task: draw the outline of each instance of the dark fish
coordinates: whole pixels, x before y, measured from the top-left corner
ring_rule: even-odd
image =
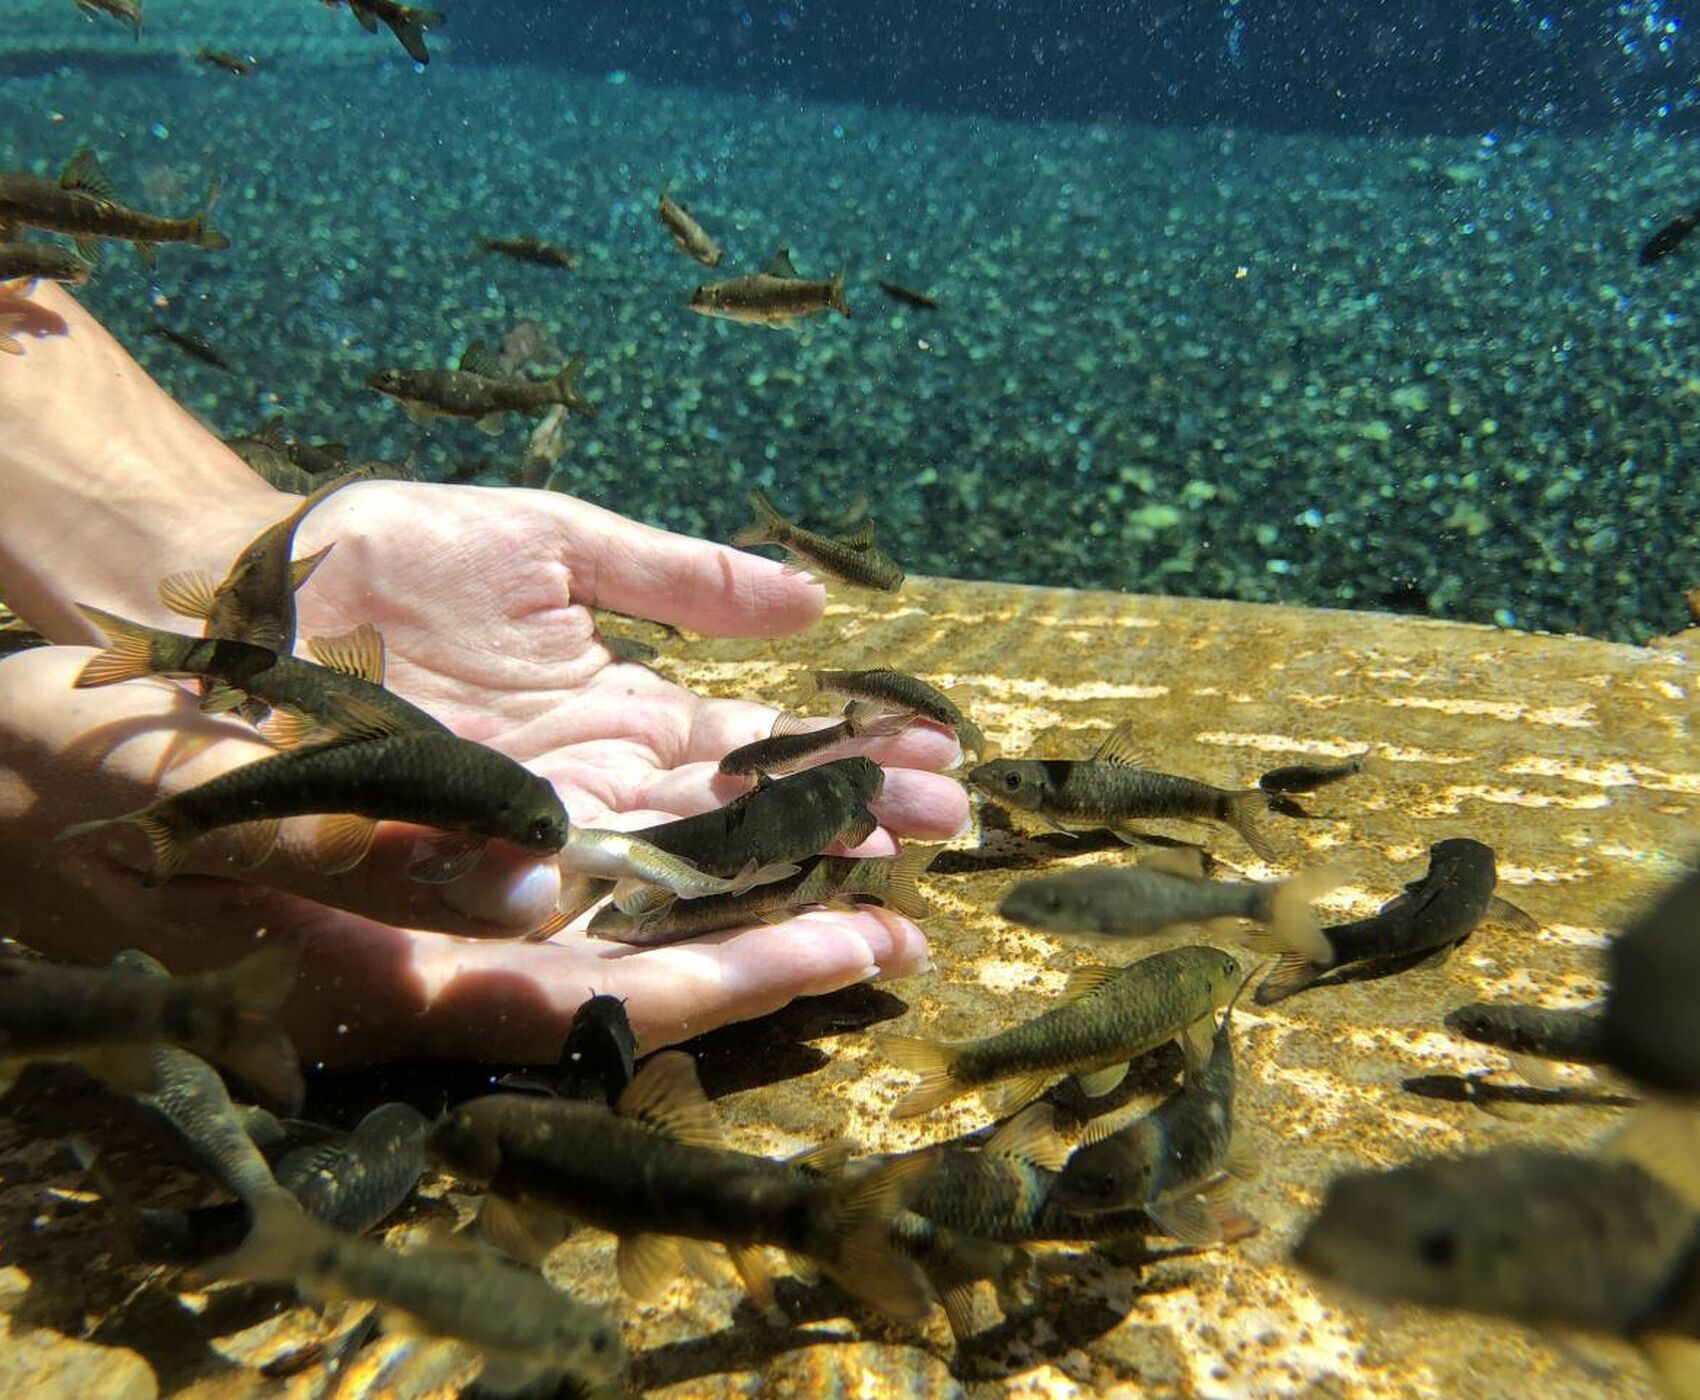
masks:
[[[143,9],[142,0],[73,0],[77,7],[84,14],[91,17],[106,14],[132,28],[133,37],[139,38],[143,22]]]
[[[804,704],[817,693],[837,695],[894,710],[907,711],[954,730],[965,751],[977,756],[986,753],[987,745],[981,730],[967,718],[953,700],[943,692],[917,677],[888,667],[860,671],[817,671],[809,673],[802,695]]]
[[[257,60],[251,56],[244,57],[223,51],[201,46],[194,55],[196,60],[207,65],[221,69],[234,76],[246,78],[256,71],[258,65]]]
[[[367,378],[367,388],[397,399],[412,420],[426,426],[439,415],[474,420],[482,432],[500,434],[508,411],[537,417],[550,406],[559,404],[588,419],[594,419],[599,411],[579,394],[578,381],[586,360],[583,355],[573,357],[553,379],[541,382],[503,375],[480,342],[473,342],[463,354],[457,370],[414,369],[377,371]]]
[[[732,544],[742,547],[771,544],[784,548],[788,555],[787,571],[811,569],[856,586],[890,592],[898,592],[904,580],[903,570],[874,543],[873,525],[867,523],[849,537],[836,538],[799,527],[782,515],[762,490],[752,490],[749,500],[758,522],[735,533]]]
[[[293,987],[297,955],[293,946],[268,947],[219,972],[153,978],[124,968],[89,969],[52,964],[22,957],[0,960],[0,1076],[10,1077],[24,1063],[44,1059],[69,1061],[130,1092],[151,1093],[160,1087],[147,1051],[163,1044],[189,1051],[228,1071],[271,1102],[291,1109],[301,1100],[302,1084],[294,1049],[278,1023],[277,1012]]]
[[[630,1023],[623,998],[598,994],[587,999],[575,1013],[556,1067],[555,1091],[560,1097],[594,1100],[613,1108],[634,1078],[637,1054],[637,1040]]]
[[[1392,765],[1386,760],[1368,751],[1351,759],[1332,764],[1308,763],[1283,766],[1265,773],[1258,779],[1258,786],[1265,792],[1283,794],[1311,793],[1323,787],[1361,774],[1383,779],[1392,777]]]
[[[360,1234],[377,1226],[395,1212],[411,1193],[425,1169],[425,1143],[430,1126],[424,1116],[407,1103],[382,1104],[366,1115],[345,1140],[304,1145],[286,1154],[277,1164],[275,1179],[314,1218],[342,1231]]]
[[[218,349],[203,337],[157,323],[147,329],[145,334],[164,339],[191,357],[216,368],[229,372],[232,368],[229,362]]]
[[[287,438],[281,420],[274,417],[253,433],[224,439],[225,445],[272,485],[291,494],[308,495],[316,486],[315,477],[331,471],[346,470],[348,452],[345,445],[338,443],[311,443],[292,441]],[[362,469],[349,473],[351,479],[365,479],[377,475],[367,470],[370,464],[362,464]]]
[[[841,721],[823,726],[805,718],[783,713],[776,717],[770,736],[729,751],[719,762],[719,772],[736,777],[763,774],[774,778],[797,770],[824,753],[856,739],[894,736],[908,726],[912,717],[906,713],[885,713],[855,704]]]
[[[441,843],[442,853],[416,865],[416,877],[437,881],[465,873],[489,839],[502,839],[538,856],[554,855],[567,840],[568,818],[551,784],[498,751],[447,733],[395,732],[389,717],[349,702],[350,723],[340,742],[261,759],[122,816],[77,824],[60,835],[69,840],[120,824],[138,827],[148,838],[153,860],[144,884],[160,885],[180,868],[194,840],[221,827],[244,823],[243,856],[256,864],[272,850],[281,818],[300,815],[336,814],[322,823],[314,851],[322,868],[331,874],[351,868],[367,855],[378,820],[408,821],[459,835],[459,841]]]
[[[1614,1067],[1645,1085],[1687,1096],[1700,1093],[1700,1041],[1694,1030],[1700,1023],[1700,872],[1692,872],[1668,889],[1608,947],[1608,985],[1603,1030],[1607,1055]]]
[[[482,239],[479,245],[482,251],[501,255],[517,261],[556,269],[571,270],[576,266],[576,260],[567,250],[554,243],[527,236],[514,237],[487,237]]]
[[[7,238],[12,225],[25,225],[73,236],[79,255],[90,264],[99,258],[99,240],[108,238],[132,241],[145,264],[153,264],[155,243],[185,243],[212,249],[229,247],[229,239],[209,226],[210,213],[218,195],[219,183],[214,182],[201,213],[178,219],[154,215],[119,202],[93,151],[85,147],[70,160],[58,181],[23,172],[0,172],[0,242]]]
[[[429,55],[425,42],[425,32],[443,26],[447,20],[446,14],[437,10],[405,5],[393,0],[348,0],[350,9],[360,25],[370,33],[376,33],[380,21],[389,28],[411,59],[422,66],[429,64]]]
[[[1700,225],[1700,206],[1677,217],[1659,229],[1641,248],[1638,259],[1641,266],[1648,266],[1674,252]]]
[[[883,279],[876,279],[876,283],[883,292],[893,299],[914,309],[933,310],[941,309],[939,301],[928,293],[894,282]]]
[[[715,267],[720,263],[723,253],[719,245],[690,214],[687,209],[662,193],[659,197],[657,208],[658,217],[678,249],[706,267]]]
[[[1522,1004],[1477,1002],[1460,1006],[1445,1017],[1446,1027],[1471,1040],[1498,1048],[1515,1057],[1530,1057],[1582,1064],[1600,1064],[1607,1059],[1603,1016],[1599,1007],[1580,1010],[1557,1010]]]
[[[1269,1005],[1307,988],[1328,970],[1356,965],[1403,965],[1407,960],[1442,953],[1462,942],[1485,919],[1503,922],[1530,933],[1539,928],[1527,914],[1494,895],[1497,876],[1494,851],[1481,843],[1467,838],[1452,838],[1431,845],[1429,871],[1370,917],[1321,930],[1334,956],[1327,962],[1314,962],[1297,950],[1283,949],[1276,965],[1254,996],[1259,1004]]]
[[[758,885],[743,893],[676,902],[656,910],[627,914],[611,904],[596,913],[585,932],[590,936],[637,946],[660,946],[728,928],[783,920],[804,907],[872,901],[916,921],[931,912],[915,883],[937,853],[938,847],[908,843],[896,858],[813,857],[791,878]]]
[[[753,862],[757,868],[795,863],[839,840],[852,847],[867,839],[879,825],[867,805],[879,795],[884,783],[884,770],[869,758],[855,757],[830,762],[787,777],[762,782],[724,807],[632,833],[714,875],[736,876]]]
[[[723,1244],[757,1303],[772,1307],[771,1283],[757,1247],[771,1244],[813,1261],[859,1297],[898,1317],[914,1317],[927,1306],[920,1280],[891,1247],[888,1232],[913,1170],[904,1164],[854,1177],[813,1177],[790,1164],[727,1149],[688,1055],[666,1051],[647,1061],[612,1112],[598,1105],[516,1095],[494,1095],[460,1105],[436,1125],[428,1145],[433,1161],[509,1200],[545,1208],[620,1236],[617,1264],[621,1284],[637,1299],[652,1299],[680,1270],[679,1237]]]
[[[876,1036],[876,1045],[901,1068],[920,1074],[920,1083],[893,1109],[894,1118],[911,1118],[1001,1080],[1013,1080],[998,1107],[1003,1114],[1019,1110],[1064,1075],[1078,1075],[1085,1095],[1096,1098],[1113,1090],[1126,1074],[1129,1061],[1187,1032],[1228,1001],[1242,974],[1233,956],[1215,948],[1197,946],[1168,950],[1121,968],[1087,967],[1071,973],[1057,1006],[1006,1030],[974,1040],[950,1044],[904,1035]]]
[[[829,281],[803,279],[792,266],[787,249],[780,248],[760,273],[699,286],[690,296],[688,308],[707,317],[780,329],[794,329],[802,319],[816,317],[830,310],[850,319],[851,311],[845,291],[845,273],[840,269]]]
[[[1230,791],[1203,782],[1142,767],[1140,753],[1134,740],[1132,720],[1115,725],[1089,760],[1033,759],[1001,759],[979,766],[969,774],[969,783],[1003,805],[1037,814],[1058,830],[1106,829],[1124,840],[1139,839],[1127,824],[1140,819],[1167,818],[1221,822],[1232,827],[1260,859],[1274,860],[1274,853],[1258,819],[1273,808],[1274,797],[1257,789]]]
[[[0,283],[40,279],[80,286],[88,281],[92,270],[90,266],[62,245],[42,242],[0,242]]]

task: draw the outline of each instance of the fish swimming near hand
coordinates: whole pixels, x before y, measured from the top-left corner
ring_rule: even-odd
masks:
[[[313,1218],[338,1229],[358,1235],[374,1228],[396,1211],[414,1189],[426,1167],[424,1145],[431,1124],[411,1104],[396,1102],[378,1106],[362,1118],[349,1135],[297,1147],[279,1159],[274,1176],[281,1187],[290,1193]]]
[[[315,478],[332,471],[347,472],[348,448],[342,443],[309,443],[287,438],[281,418],[272,418],[253,432],[223,439],[225,445],[272,485],[291,494],[308,495],[320,484]],[[360,473],[348,473],[356,479],[365,479]]]
[[[759,774],[775,777],[796,771],[821,755],[853,740],[894,736],[908,726],[912,716],[903,712],[887,712],[854,704],[841,721],[822,726],[806,718],[784,713],[777,716],[769,736],[731,750],[719,761],[719,772],[732,776],[752,776]]]
[[[91,276],[92,268],[70,250],[58,244],[41,242],[0,242],[0,285],[12,283],[27,283],[36,279],[60,282],[69,285],[84,285]]]
[[[781,247],[760,273],[699,286],[689,298],[688,309],[707,317],[779,329],[796,329],[801,321],[833,311],[848,319],[852,315],[846,292],[844,271],[840,270],[827,280],[802,279],[791,263],[788,250]]]
[[[657,216],[678,249],[702,265],[713,268],[720,263],[723,255],[721,247],[703,228],[684,206],[662,193],[658,199]]]
[[[732,541],[735,546],[778,545],[788,553],[787,571],[813,570],[854,586],[896,593],[904,581],[904,570],[875,544],[872,523],[865,523],[848,537],[834,537],[806,529],[787,519],[762,490],[752,490],[748,499],[757,517],[756,523],[737,532]]]
[[[1128,824],[1136,820],[1164,818],[1220,822],[1233,828],[1260,859],[1275,859],[1273,848],[1261,825],[1261,818],[1273,809],[1292,813],[1280,797],[1255,789],[1235,791],[1141,766],[1143,757],[1134,738],[1133,721],[1116,724],[1088,760],[1000,759],[976,767],[969,775],[969,783],[1004,806],[1033,813],[1060,831],[1106,829],[1128,842],[1141,838]]]
[[[875,668],[861,671],[814,671],[806,678],[801,699],[804,704],[816,694],[830,694],[891,710],[908,712],[954,730],[965,752],[975,756],[987,755],[988,745],[979,727],[969,720],[951,697],[920,678],[889,668]]]
[[[144,334],[165,340],[190,357],[216,368],[229,372],[232,368],[230,362],[216,346],[201,336],[157,323],[145,330]]]
[[[692,862],[660,848],[633,833],[581,827],[573,827],[559,857],[562,870],[602,879],[612,879],[686,899],[741,893],[752,886],[782,879],[795,873],[796,867],[788,863],[759,869],[752,861],[732,877],[722,877],[701,870]],[[623,904],[630,889],[615,889],[615,904]]]
[[[1255,993],[1256,1003],[1267,1006],[1301,991],[1332,970],[1358,966],[1384,966],[1394,970],[1428,957],[1444,956],[1485,920],[1502,922],[1532,934],[1539,926],[1527,914],[1494,894],[1497,877],[1494,851],[1482,843],[1466,838],[1451,838],[1431,845],[1429,870],[1374,915],[1320,931],[1333,955],[1327,962],[1315,960],[1306,949],[1289,945],[1273,933],[1248,935],[1247,941],[1256,949],[1278,953],[1279,960]]]
[[[481,342],[474,342],[466,348],[456,369],[395,369],[376,371],[365,381],[368,388],[397,400],[411,419],[423,426],[442,416],[472,420],[488,435],[500,434],[509,411],[537,417],[552,405],[560,405],[588,419],[595,419],[599,411],[579,393],[578,382],[586,361],[583,355],[574,356],[552,379],[540,382],[504,375]]]
[[[69,329],[63,317],[31,300],[29,294],[34,286],[34,278],[21,278],[0,283],[0,353],[19,355],[26,353],[18,338],[22,334],[36,337],[66,335]]]
[[[515,261],[563,270],[572,270],[576,265],[576,259],[560,245],[530,236],[512,237],[486,237],[481,239],[478,245],[481,251],[500,255]]]
[[[170,218],[135,209],[117,200],[112,187],[92,149],[83,148],[70,160],[57,181],[25,172],[0,172],[0,243],[9,239],[15,226],[28,226],[72,236],[79,256],[90,265],[98,260],[101,239],[131,241],[145,265],[153,265],[155,244],[182,243],[210,249],[228,248],[229,240],[209,224],[220,188],[215,180],[200,213],[182,218]]]

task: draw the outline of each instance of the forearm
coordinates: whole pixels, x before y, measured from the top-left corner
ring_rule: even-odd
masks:
[[[164,392],[90,314],[59,287],[43,283],[31,299],[65,317],[67,334],[28,340],[25,353],[0,363],[0,598],[53,641],[93,641],[94,635],[71,604],[84,600],[146,620],[164,620],[153,591],[160,576],[198,566],[219,577],[242,545],[289,508],[294,499],[272,489]]]

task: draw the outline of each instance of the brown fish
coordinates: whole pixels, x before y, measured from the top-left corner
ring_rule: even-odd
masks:
[[[92,149],[83,148],[70,160],[57,181],[24,172],[0,172],[0,240],[10,237],[13,225],[25,225],[73,236],[79,256],[91,264],[99,259],[99,241],[107,238],[131,241],[145,265],[154,264],[154,244],[176,242],[214,249],[229,247],[229,240],[208,223],[221,186],[213,182],[201,213],[179,219],[144,212],[119,202]]]
[[[132,28],[133,37],[139,38],[143,22],[143,11],[142,0],[73,0],[78,9],[88,16],[93,17],[105,14]]]
[[[229,372],[232,368],[229,362],[217,348],[204,338],[196,334],[175,329],[160,323],[156,323],[145,331],[147,335],[165,340],[189,356],[213,367]]]
[[[576,265],[576,259],[564,248],[554,243],[527,236],[513,237],[487,237],[482,239],[479,245],[482,251],[501,255],[517,261],[571,271]]]
[[[940,310],[940,302],[929,294],[902,284],[882,279],[876,279],[876,285],[891,298],[914,309],[933,310]]]
[[[74,285],[82,285],[88,281],[92,268],[61,245],[37,242],[0,243],[0,284],[17,280],[43,279]]]
[[[750,491],[749,502],[757,517],[756,523],[737,532],[732,541],[735,546],[778,545],[788,553],[787,571],[816,570],[848,584],[888,592],[898,592],[905,578],[903,569],[875,544],[873,526],[867,521],[848,537],[834,537],[804,528],[787,519],[760,488]]]
[[[850,319],[851,311],[845,292],[845,273],[840,269],[830,280],[818,281],[802,278],[793,267],[787,249],[780,248],[760,273],[699,286],[690,297],[688,308],[704,316],[777,329],[796,329],[800,320],[816,317],[830,310]]]
[[[413,61],[423,66],[428,64],[430,58],[425,42],[425,32],[445,25],[448,17],[441,11],[402,4],[394,0],[349,0],[349,6],[358,23],[370,33],[376,33],[380,21],[388,27]]]
[[[583,354],[574,357],[553,379],[541,382],[503,375],[481,342],[472,342],[463,354],[457,370],[397,369],[377,371],[367,378],[367,387],[398,400],[411,419],[424,426],[440,415],[474,420],[481,431],[493,435],[501,433],[508,411],[539,417],[550,405],[562,405],[588,419],[596,418],[598,410],[578,393],[578,380],[586,362]]]
[[[701,264],[710,267],[718,266],[724,254],[718,244],[691,215],[686,208],[662,193],[659,197],[657,208],[658,217],[677,248]]]
[[[252,56],[244,57],[207,47],[202,45],[193,56],[200,62],[221,69],[234,76],[241,77],[251,76],[257,69],[258,63]]]

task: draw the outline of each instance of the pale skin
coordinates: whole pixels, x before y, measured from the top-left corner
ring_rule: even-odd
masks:
[[[312,861],[313,817],[289,820],[277,851],[249,872],[230,865],[231,842],[216,834],[196,846],[188,871],[155,890],[139,883],[146,853],[131,831],[81,843],[56,840],[68,825],[122,812],[272,752],[238,721],[201,715],[189,688],[157,680],[78,690],[72,684],[98,637],[72,606],[80,600],[152,625],[195,631],[161,607],[153,588],[160,576],[194,566],[221,577],[236,552],[298,502],[266,485],[168,397],[66,292],[45,284],[30,299],[66,321],[67,334],[34,336],[0,364],[0,597],[57,644],[0,661],[0,908],[6,931],[55,956],[91,963],[139,946],[178,970],[226,964],[254,949],[256,930],[302,940],[301,973],[285,1013],[304,1060],[333,1066],[418,1055],[545,1063],[556,1056],[573,1011],[592,991],[622,996],[646,1049],[874,977],[899,977],[927,966],[921,930],[886,911],[813,911],[788,922],[641,952],[582,938],[578,926],[539,946],[511,940],[553,913],[562,888],[558,866],[498,844],[459,882],[424,886],[405,873],[421,829],[385,824],[370,858],[347,875],[325,876]],[[303,639],[372,622],[388,643],[388,684],[463,735],[502,750],[553,781],[575,823],[630,829],[719,806],[747,786],[714,771],[724,752],[768,733],[776,711],[753,701],[702,699],[644,668],[615,662],[596,639],[587,605],[603,606],[718,636],[773,636],[805,630],[821,613],[824,590],[766,559],[653,529],[564,495],[532,491],[370,481],[345,488],[308,514],[295,553],[336,546],[297,598]],[[889,853],[896,838],[947,839],[966,825],[963,789],[938,771],[958,756],[948,732],[923,724],[862,748],[888,768],[868,853]],[[788,645],[799,661],[826,662],[803,636]]]

